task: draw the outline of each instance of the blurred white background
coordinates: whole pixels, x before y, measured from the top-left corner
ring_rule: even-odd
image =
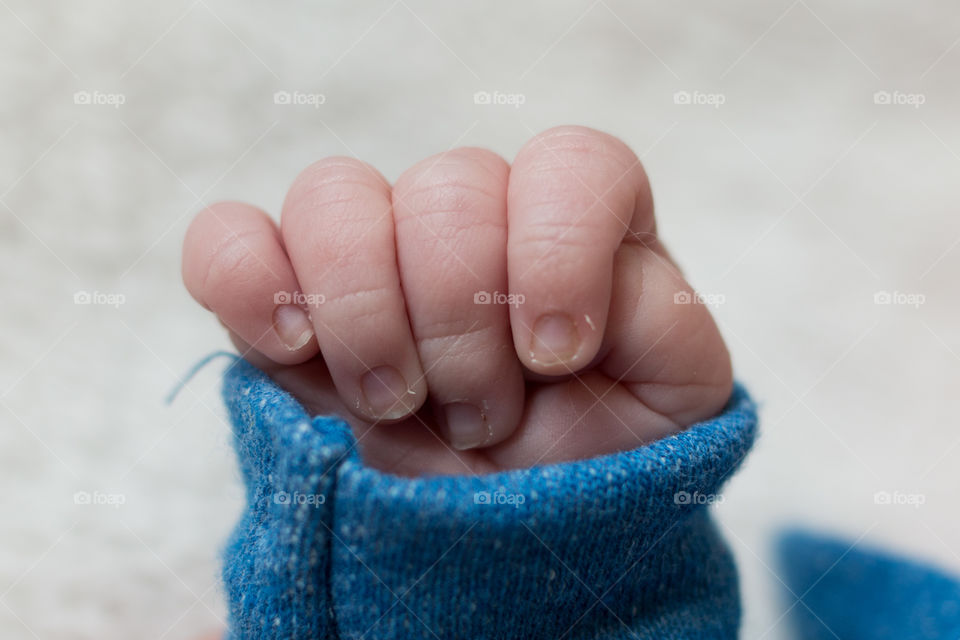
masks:
[[[556,124],[583,124],[618,134],[642,156],[654,186],[662,233],[696,288],[722,302],[715,310],[734,356],[736,372],[762,403],[762,439],[716,511],[742,567],[745,638],[784,638],[787,631],[771,545],[778,528],[796,522],[870,545],[889,546],[960,572],[960,523],[955,505],[960,459],[960,336],[956,277],[960,271],[960,24],[955,3],[799,0],[658,3],[621,1],[440,3],[419,1],[238,3],[215,0],[140,2],[0,0],[0,291],[3,323],[0,340],[0,636],[7,638],[187,638],[221,624],[217,552],[240,509],[240,491],[219,394],[219,364],[202,371],[169,407],[161,399],[197,358],[228,344],[218,324],[189,299],[178,277],[180,242],[192,213],[215,199],[244,199],[276,214],[293,176],[326,154],[356,155],[377,165],[389,179],[427,155],[460,145],[484,145],[510,158],[530,135]],[[878,491],[891,492],[894,504],[876,504]],[[475,92],[490,92],[492,104],[477,104]],[[74,304],[84,290],[94,304]]]

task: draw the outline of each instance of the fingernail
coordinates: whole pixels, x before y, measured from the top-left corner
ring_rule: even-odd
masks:
[[[459,402],[455,402],[444,405],[443,410],[448,432],[448,437],[453,447],[459,450],[465,450],[482,446],[491,438],[491,432],[484,413],[477,407],[471,404]]]
[[[540,317],[534,324],[530,350],[530,357],[535,361],[542,364],[555,364],[569,362],[576,357],[580,344],[580,337],[574,324],[566,314],[548,314]]]
[[[402,375],[394,367],[385,365],[370,370],[364,374],[361,380],[362,391],[371,412],[380,418],[390,420],[399,418],[411,413],[414,407],[413,398],[408,386]]]
[[[296,305],[280,305],[275,308],[273,316],[274,329],[278,337],[287,349],[291,351],[297,351],[308,343],[314,335],[314,329],[305,311]]]

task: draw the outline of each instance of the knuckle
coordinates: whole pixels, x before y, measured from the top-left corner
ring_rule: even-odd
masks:
[[[585,127],[577,126],[562,126],[550,129],[531,139],[518,154],[516,164],[527,166],[533,171],[564,172],[587,169],[591,170],[614,171],[619,175],[633,171],[640,166],[639,160],[634,152],[621,140],[609,134]]]
[[[332,156],[314,162],[301,172],[294,181],[292,189],[301,186],[309,189],[314,186],[321,183],[361,178],[369,180],[374,177],[380,182],[386,184],[383,178],[375,168],[368,164],[355,158],[342,156]]]
[[[553,250],[560,249],[589,249],[597,246],[595,234],[589,233],[581,227],[574,227],[568,221],[546,217],[541,218],[525,226],[522,232],[516,239],[516,245],[528,251],[538,251],[548,253]]]
[[[415,219],[418,226],[433,232],[425,235],[447,241],[466,231],[477,232],[485,228],[494,233],[504,233],[506,228],[506,163],[492,152],[468,149],[443,154],[415,165],[398,180],[393,192],[394,214],[398,228],[405,227]],[[500,163],[501,169],[496,168],[493,163]]]
[[[449,355],[459,359],[469,355],[490,355],[490,351],[498,351],[502,342],[500,338],[501,329],[494,323],[478,323],[476,319],[447,317],[434,319],[417,325],[415,338],[418,350],[427,360],[431,359],[440,353]],[[475,361],[471,366],[475,373],[477,365]]]
[[[497,162],[504,166],[504,161],[491,152],[477,149],[457,149],[422,161],[403,174],[394,188],[394,197],[397,211],[415,210],[419,214],[438,212],[456,212],[480,203],[504,200],[506,171],[497,171],[492,165]]]
[[[350,317],[377,315],[388,312],[393,308],[392,303],[396,292],[394,288],[386,284],[377,284],[365,287],[359,287],[325,296],[324,304],[329,308],[342,307],[350,307]]]
[[[254,252],[253,244],[259,234],[255,229],[228,234],[211,251],[203,269],[198,289],[207,303],[214,307],[224,296],[231,295],[251,280],[258,267]]]
[[[250,256],[250,243],[263,241],[256,238],[269,233],[269,228],[264,222],[266,215],[257,208],[238,202],[217,202],[199,211],[191,223],[184,238],[182,266],[184,284],[192,296],[204,306],[209,306],[208,300],[220,284],[229,285],[244,272],[248,270],[246,264]]]
[[[229,224],[247,220],[257,217],[261,213],[257,208],[245,203],[237,201],[219,201],[209,205],[197,214],[198,219],[212,217],[224,224]]]
[[[185,245],[208,238],[243,232],[247,229],[258,227],[266,215],[255,207],[241,202],[225,201],[220,201],[207,206],[196,214],[188,230]]]
[[[608,209],[596,202],[583,202],[581,206],[570,209],[570,205],[578,201],[573,198],[551,198],[540,201],[531,207],[529,216],[525,222],[511,230],[509,244],[525,257],[538,256],[542,259],[570,260],[575,255],[582,259],[587,256],[612,253],[620,243],[626,228],[623,221],[611,222],[610,218],[617,218]],[[575,211],[576,216],[566,215],[557,211]]]
[[[330,157],[316,162],[303,171],[295,180],[288,193],[283,208],[286,219],[292,211],[321,211],[325,213],[348,209],[359,201],[368,198],[371,194],[381,197],[388,192],[389,186],[383,176],[371,166],[361,161],[347,157]]]
[[[540,283],[544,286],[561,287],[569,290],[571,285],[564,284],[565,279],[575,277],[585,269],[592,268],[602,258],[602,254],[593,250],[594,245],[564,236],[533,238],[519,245],[512,255],[525,265],[516,275],[525,283]]]
[[[491,204],[501,211],[505,210],[505,203],[483,187],[462,180],[456,175],[438,176],[406,193],[395,197],[394,210],[398,226],[414,220],[431,229],[441,237],[449,237],[466,228],[472,228],[481,224],[493,225],[502,227],[506,226],[505,212],[498,216],[490,215],[490,211],[495,211]]]

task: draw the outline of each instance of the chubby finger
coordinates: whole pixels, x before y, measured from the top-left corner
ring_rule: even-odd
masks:
[[[506,262],[506,192],[509,168],[500,156],[481,148],[456,149],[424,160],[404,173],[394,186],[393,197],[399,267],[410,320],[429,387],[430,397],[451,444],[459,450],[493,445],[511,435],[519,423],[523,408],[524,384],[522,370],[513,349],[509,323]]]
[[[709,308],[687,282],[659,244],[654,247],[624,245],[616,256],[614,291],[603,351],[607,354],[599,369],[606,375],[620,382],[645,406],[682,427],[714,415],[725,405],[731,393],[733,381],[730,356]]]
[[[624,243],[615,255],[612,301],[601,352],[605,356],[591,369],[557,384],[541,385],[527,395],[527,415],[537,415],[537,420],[526,422],[505,445],[487,450],[487,459],[504,468],[556,463],[628,450],[680,432],[684,427],[718,414],[729,399],[732,387],[730,356],[707,307],[698,300],[661,245],[655,240],[642,246]]]
[[[297,280],[281,242],[276,226],[266,213],[250,205],[232,202],[225,202],[212,205],[199,212],[188,229],[184,242],[182,261],[183,280],[190,294],[203,306],[217,315],[221,322],[258,352],[275,363],[294,364],[304,362],[317,354],[318,348],[307,310],[293,299],[293,293],[298,290]]]
[[[558,375],[577,371],[587,366],[599,351],[610,306],[614,255],[623,240],[640,241],[654,231],[653,204],[647,177],[636,155],[622,142],[608,134],[582,127],[565,126],[551,129],[531,139],[518,154],[511,171],[508,190],[508,264],[510,293],[524,298],[524,304],[510,310],[511,323],[517,355],[527,368],[539,374]]]
[[[311,314],[322,353],[342,400],[358,417],[371,421],[396,421],[416,411],[426,399],[427,387],[409,325],[397,267],[390,187],[383,177],[370,166],[350,158],[330,158],[313,164],[298,177],[285,200],[281,221],[282,234],[297,277],[307,298],[317,301]]]

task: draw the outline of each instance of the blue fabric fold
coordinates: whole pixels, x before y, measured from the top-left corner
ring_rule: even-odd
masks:
[[[781,535],[777,548],[783,577],[789,591],[786,595],[796,638],[802,640],[954,640],[960,637],[960,581],[939,570],[887,552],[862,548],[856,543],[796,530]]]
[[[707,507],[746,455],[756,434],[756,411],[748,393],[738,384],[722,414],[675,435],[638,449],[592,459],[477,476],[437,476],[411,479],[388,475],[363,465],[348,426],[337,417],[309,417],[301,406],[260,371],[240,360],[225,375],[223,393],[235,431],[235,445],[247,492],[247,507],[225,550],[223,575],[229,610],[230,639],[539,639],[735,639],[740,617],[737,573],[730,553],[712,521]]]

